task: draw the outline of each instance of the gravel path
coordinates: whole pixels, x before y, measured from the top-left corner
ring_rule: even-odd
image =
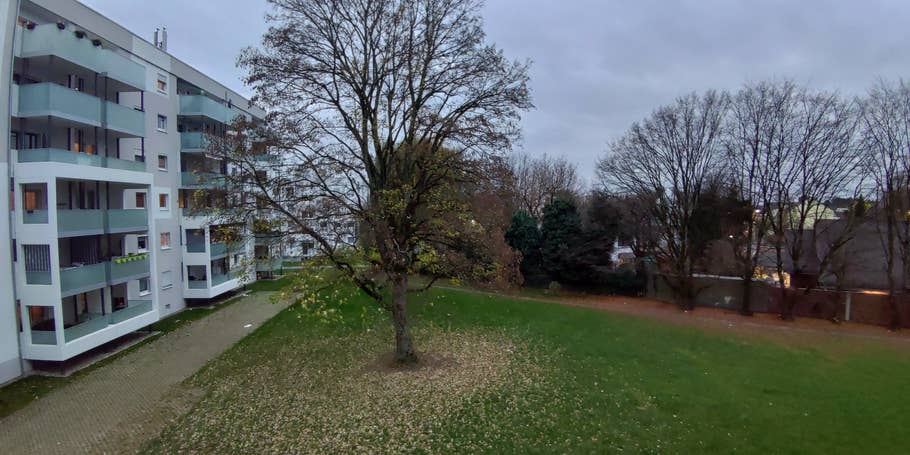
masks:
[[[0,421],[0,452],[5,454],[22,453],[133,453],[147,440],[157,435],[167,423],[190,409],[202,395],[201,391],[178,386],[181,382],[286,306],[269,303],[269,293],[255,293],[206,317],[164,335],[36,401],[30,405]]]

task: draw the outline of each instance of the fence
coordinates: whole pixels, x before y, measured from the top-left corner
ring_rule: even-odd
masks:
[[[871,291],[837,291],[822,289],[816,289],[806,293],[800,289],[787,289],[788,296],[794,299],[795,305],[793,311],[794,316],[824,319],[834,319],[883,326],[890,326],[892,311],[887,293]],[[735,277],[701,276],[695,278],[696,289],[700,289],[696,298],[696,306],[721,308],[736,311],[741,308],[743,289],[742,279]],[[781,309],[781,295],[778,287],[762,282],[753,282],[750,287],[751,301],[751,308],[753,312],[779,313]],[[663,277],[656,276],[648,290],[649,297],[668,302],[674,302],[673,293]],[[904,293],[897,296],[902,327],[910,328],[910,295]]]

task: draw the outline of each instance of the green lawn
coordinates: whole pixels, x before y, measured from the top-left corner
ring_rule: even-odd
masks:
[[[910,413],[910,355],[871,343],[846,347],[834,340],[810,347],[793,347],[757,339],[739,338],[594,310],[455,291],[436,290],[414,296],[413,313],[417,344],[429,366],[404,372],[388,369],[380,359],[389,349],[390,329],[381,315],[363,309],[361,298],[345,306],[343,323],[301,318],[294,307],[280,314],[193,377],[190,382],[209,391],[192,412],[170,425],[147,451],[244,452],[398,452],[403,451],[512,453],[516,452],[777,453],[901,453],[910,445],[905,417]]]

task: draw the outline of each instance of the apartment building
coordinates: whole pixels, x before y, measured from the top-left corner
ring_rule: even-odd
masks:
[[[258,247],[247,226],[216,224],[209,211],[227,196],[218,187],[218,176],[229,171],[228,166],[206,153],[206,137],[225,133],[226,124],[236,117],[261,118],[265,114],[243,97],[166,52],[166,35],[149,42],[75,0],[25,0],[0,3],[0,50],[2,54],[0,117],[4,131],[0,136],[0,188],[10,196],[0,198],[0,209],[9,215],[0,224],[0,384],[26,373],[35,361],[63,362],[181,310],[196,299],[211,299],[240,288],[252,275],[269,275],[271,262],[253,264],[249,259],[269,256],[274,241]]]

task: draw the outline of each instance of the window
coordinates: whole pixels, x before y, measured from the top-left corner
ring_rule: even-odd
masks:
[[[162,272],[160,276],[161,280],[161,289],[168,289],[173,287],[173,283],[172,272],[169,270]]]
[[[170,249],[171,247],[171,236],[170,232],[165,232],[160,234],[160,243],[161,249]]]
[[[167,117],[159,114],[157,117],[157,126],[158,130],[162,132],[166,132],[167,130]]]
[[[51,272],[50,249],[49,245],[22,245],[25,262],[26,284],[47,285],[51,285]]]
[[[144,235],[137,237],[137,247],[139,251],[143,252],[148,250],[148,236]]]
[[[159,194],[159,208],[162,210],[168,210],[169,206],[169,195],[167,194]]]
[[[167,170],[168,168],[168,159],[167,155],[158,155],[158,166],[159,170]]]
[[[136,204],[135,204],[137,208],[145,208],[146,206],[146,193],[142,192],[138,192],[135,197],[136,199]]]
[[[165,94],[167,93],[167,77],[166,75],[158,74],[157,82],[156,87],[158,91],[159,92]]]
[[[150,294],[150,282],[149,278],[142,278],[140,279],[139,280],[139,294],[144,296]]]

